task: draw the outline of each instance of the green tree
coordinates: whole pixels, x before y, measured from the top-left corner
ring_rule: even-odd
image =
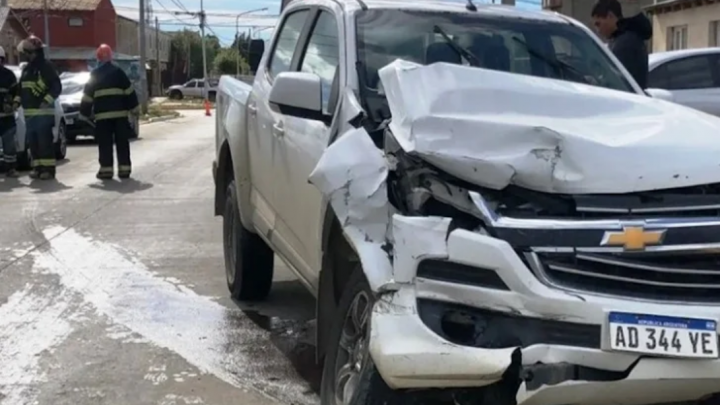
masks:
[[[239,56],[237,48],[229,47],[231,48],[223,48],[218,52],[213,61],[213,72],[217,75],[234,75],[237,73],[238,59],[240,63],[240,74],[247,74],[249,71],[249,67],[244,57]]]
[[[171,60],[181,64],[180,60],[187,63],[186,78],[198,78],[203,77],[203,68],[202,45],[201,37],[199,33],[190,29],[185,29],[174,34],[172,42],[171,55]],[[208,70],[212,69],[212,63],[215,57],[220,50],[221,46],[218,38],[212,35],[206,35],[206,53],[208,65]]]

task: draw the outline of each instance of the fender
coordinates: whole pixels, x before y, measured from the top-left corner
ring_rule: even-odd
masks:
[[[227,76],[222,76],[218,90],[219,94],[216,113],[216,123],[218,130],[218,137],[225,138],[219,146],[217,167],[215,215],[222,212],[221,206],[224,202],[226,188],[229,181],[227,174],[231,173],[235,179],[238,193],[239,212],[242,224],[248,231],[254,231],[252,220],[252,206],[250,201],[251,189],[248,143],[247,110],[247,103],[253,87],[243,82]]]

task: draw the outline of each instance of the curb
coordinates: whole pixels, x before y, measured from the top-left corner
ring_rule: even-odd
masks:
[[[161,122],[168,121],[177,118],[179,118],[183,115],[163,115],[165,116],[154,117],[147,120],[143,122],[141,122],[141,125],[146,124]]]
[[[178,105],[164,106],[160,105],[159,108],[165,110],[204,110],[204,106],[202,105],[197,106],[191,105]],[[214,108],[214,105],[211,107]]]

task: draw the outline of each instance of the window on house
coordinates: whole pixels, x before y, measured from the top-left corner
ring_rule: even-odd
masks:
[[[83,26],[83,19],[80,17],[72,17],[68,19],[68,25],[72,27],[79,27]]]
[[[715,20],[717,21],[711,21],[710,24],[709,43],[708,45],[713,47],[720,46],[720,21]]]
[[[687,49],[687,34],[688,28],[686,24],[681,26],[668,27],[667,48],[668,50],[672,50]]]

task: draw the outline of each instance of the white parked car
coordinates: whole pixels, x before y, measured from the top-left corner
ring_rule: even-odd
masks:
[[[22,169],[27,169],[31,167],[32,163],[32,156],[29,149],[29,141],[26,136],[25,118],[21,107],[16,113],[16,117],[17,131],[16,136],[18,156],[18,167]],[[67,153],[67,149],[66,128],[63,110],[60,102],[57,99],[54,106],[56,111],[55,118],[55,124],[52,130],[55,143],[56,159],[61,160],[65,160]],[[19,81],[22,68],[15,66],[5,66],[15,73]]]
[[[184,98],[204,98],[205,90],[205,84],[203,79],[193,79],[182,85],[174,85],[169,87],[166,91],[166,95],[171,99],[180,100]],[[208,84],[208,89],[207,89],[210,99],[214,99],[217,92],[217,88],[219,81],[218,79],[209,79]]]
[[[720,47],[689,49],[654,53],[649,55],[649,67],[648,86],[668,90],[672,95],[673,101],[720,117]]]
[[[718,325],[720,318],[720,221],[719,118],[648,95],[667,96],[663,91],[643,91],[599,39],[580,22],[556,13],[454,1],[356,0],[292,0],[283,11],[272,41],[260,60],[250,59],[251,70],[257,72],[252,86],[231,77],[221,77],[216,113],[215,214],[223,217],[226,281],[234,299],[263,300],[271,291],[275,255],[279,256],[317,298],[317,349],[323,368],[321,405],[411,404],[416,403],[558,405],[689,403],[720,392]]]

